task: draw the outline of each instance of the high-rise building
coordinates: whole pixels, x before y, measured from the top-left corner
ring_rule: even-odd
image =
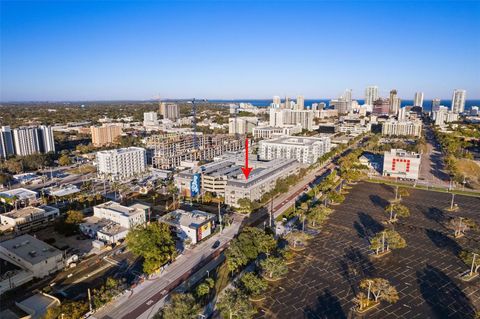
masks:
[[[42,153],[55,152],[55,148],[54,141],[53,132],[50,126],[41,125],[37,127],[23,127],[17,128],[13,130],[13,139],[15,154],[22,156],[29,155],[37,153]]]
[[[257,126],[258,124],[258,119],[255,117],[239,117],[235,118],[229,118],[229,134],[239,134],[243,135],[248,133],[252,133],[253,128]]]
[[[280,108],[281,106],[281,100],[280,96],[273,96],[271,107],[276,108]]]
[[[315,111],[307,110],[299,110],[281,109],[279,110],[271,108],[269,116],[270,126],[275,127],[282,127],[286,125],[294,125],[301,124],[302,128],[310,131],[313,129],[313,120]]]
[[[352,89],[346,89],[343,96],[344,98],[347,102],[351,102],[352,100]]]
[[[432,101],[432,111],[438,111],[441,104],[441,100],[438,98],[434,98]]]
[[[297,96],[296,105],[296,109],[299,110],[304,110],[304,97],[302,96]]]
[[[105,124],[99,127],[91,126],[92,142],[93,146],[102,146],[109,145],[113,144],[117,142],[117,138],[122,134],[122,130],[120,126],[114,125]]]
[[[145,112],[144,114],[144,118],[143,125],[146,126],[154,126],[158,125],[158,121],[157,112]]]
[[[96,159],[98,166],[98,175],[101,177],[113,180],[121,180],[133,177],[146,171],[146,152],[145,148],[133,147],[102,151],[97,152]]]
[[[378,87],[376,86],[370,86],[366,88],[365,93],[365,99],[364,104],[369,105],[374,105],[374,103],[378,98],[379,97],[378,92]]]
[[[11,155],[14,155],[15,153],[12,131],[9,126],[4,126],[0,128],[0,158],[6,158]]]
[[[180,118],[180,110],[178,105],[174,103],[170,103],[162,102],[161,101],[159,109],[160,113],[163,117],[163,119],[168,119],[174,121],[175,121]]]
[[[453,93],[452,100],[451,110],[455,113],[462,113],[464,112],[466,96],[466,90],[459,89],[455,89]]]
[[[423,102],[424,96],[423,92],[417,92],[415,93],[414,102],[414,106],[424,107],[423,106]]]
[[[390,114],[397,115],[400,108],[400,106],[401,100],[398,98],[396,89],[394,89],[390,91],[389,102],[390,102],[389,111]]]

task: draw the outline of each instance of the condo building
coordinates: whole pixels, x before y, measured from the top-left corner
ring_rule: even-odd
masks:
[[[308,110],[302,110],[280,109],[270,108],[269,118],[270,126],[275,127],[282,127],[286,125],[295,125],[300,124],[303,129],[311,131],[313,129],[313,125],[314,111]]]
[[[285,136],[283,137],[267,140],[263,140],[259,142],[259,157],[264,160],[281,159],[294,159],[303,164],[312,164],[316,162],[319,157],[330,151],[331,147],[330,137],[291,137]]]
[[[422,92],[416,92],[414,98],[414,106],[423,107],[424,93]]]
[[[459,89],[455,89],[453,93],[452,100],[451,111],[455,113],[463,113],[465,108],[466,92],[466,90]]]
[[[295,125],[291,125],[280,127],[273,127],[269,126],[265,127],[255,127],[252,131],[254,139],[269,139],[275,136],[290,136],[302,132],[302,126],[299,124]]]
[[[252,131],[258,124],[258,119],[255,117],[237,117],[235,118],[229,118],[229,134],[240,134],[244,135],[248,133],[252,133]]]
[[[144,118],[143,125],[147,127],[150,126],[156,126],[159,124],[158,119],[157,112],[145,112],[144,114]]]
[[[12,155],[24,156],[39,153],[44,153],[55,152],[55,146],[52,128],[50,126],[40,125],[41,126],[21,127],[12,129],[8,126],[3,126],[0,130],[0,158],[5,158]]]
[[[180,118],[180,109],[178,105],[174,103],[161,102],[159,108],[159,112],[163,117],[163,119],[168,119],[174,121],[175,121]]]
[[[127,148],[117,149],[112,150],[100,151],[96,153],[97,169],[99,177],[106,178],[112,180],[122,180],[130,178],[143,173],[146,171],[146,152],[144,148],[134,147]]]
[[[382,125],[382,135],[391,136],[413,136],[420,137],[422,129],[422,121],[405,121],[387,120]]]
[[[365,93],[365,99],[364,104],[369,105],[373,105],[374,103],[378,98],[379,97],[378,92],[378,87],[376,86],[370,86],[366,88]]]
[[[119,125],[104,124],[101,126],[91,126],[92,144],[97,147],[111,145],[117,142],[118,137],[122,134],[122,129]]]

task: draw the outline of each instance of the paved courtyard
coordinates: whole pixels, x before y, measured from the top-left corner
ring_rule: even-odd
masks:
[[[313,239],[307,249],[300,254],[289,268],[290,272],[286,278],[271,285],[266,300],[257,305],[260,310],[256,318],[362,318],[352,310],[354,297],[360,280],[367,277],[380,277],[388,279],[397,289],[400,299],[393,305],[382,302],[380,306],[364,315],[363,318],[452,318],[465,319],[474,318],[475,309],[480,310],[480,278],[466,284],[457,277],[469,268],[456,256],[463,248],[480,248],[479,233],[470,232],[463,238],[455,240],[451,237],[452,231],[445,227],[445,222],[456,215],[473,219],[480,224],[480,198],[455,196],[460,209],[453,213],[446,211],[452,195],[418,190],[410,190],[410,196],[404,199],[402,203],[410,208],[411,216],[399,221],[395,228],[407,241],[407,247],[393,252],[379,259],[371,259],[368,238],[385,227],[384,221],[389,217],[382,211],[388,200],[394,197],[393,189],[385,185],[361,183],[353,188],[343,204],[338,206],[320,235]]]

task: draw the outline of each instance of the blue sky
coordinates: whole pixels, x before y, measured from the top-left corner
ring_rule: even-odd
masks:
[[[412,99],[416,90],[424,91],[426,99],[435,97],[450,98],[454,88],[467,89],[467,99],[480,98],[480,1],[400,1],[250,1],[167,1],[157,2],[127,1],[41,2],[1,1],[0,100],[73,100],[148,99],[159,95],[166,98],[206,97],[211,99],[252,98],[303,94],[307,98],[328,98],[337,96],[346,88],[352,88],[354,97],[362,98],[365,85],[379,85],[381,94],[386,95],[390,89],[396,88],[404,99]]]

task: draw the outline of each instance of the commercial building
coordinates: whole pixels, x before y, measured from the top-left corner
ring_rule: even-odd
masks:
[[[199,210],[187,211],[181,209],[177,209],[161,217],[159,221],[167,224],[175,228],[178,236],[180,238],[184,241],[189,240],[191,244],[195,244],[212,234],[215,227],[215,223],[216,215]]]
[[[255,168],[250,174],[248,180],[244,177],[240,169],[240,174],[230,177],[225,188],[225,203],[238,208],[238,199],[246,198],[252,201],[258,201],[266,193],[274,189],[277,182],[280,178],[284,178],[290,175],[298,173],[301,165],[294,159],[278,159],[263,163],[257,163]]]
[[[320,156],[330,151],[331,147],[331,142],[329,137],[281,137],[275,139],[259,141],[259,157],[264,160],[281,159],[295,159],[301,163],[308,164],[314,164]]]
[[[413,106],[423,107],[424,93],[422,92],[416,92],[414,98],[414,104]]]
[[[417,153],[412,153],[399,149],[393,149],[388,152],[384,152],[383,173],[384,176],[396,177],[405,179],[418,180],[421,159],[421,155]]]
[[[134,147],[127,148],[117,149],[112,150],[100,151],[96,153],[97,168],[98,174],[101,177],[113,180],[118,180],[127,179],[143,173],[146,171],[146,152],[144,148]]]
[[[258,124],[258,119],[255,117],[235,117],[233,118],[229,118],[229,134],[240,134],[244,135],[248,133],[252,133],[252,131]]]
[[[299,124],[295,125],[291,125],[280,127],[273,127],[269,126],[265,127],[257,127],[253,128],[252,132],[255,139],[269,139],[276,135],[283,136],[288,136],[303,132],[302,131],[302,126]]]
[[[455,89],[453,93],[452,100],[451,111],[455,113],[463,113],[465,108],[466,92],[466,90],[459,89]]]
[[[127,207],[112,201],[110,201],[94,207],[94,215],[85,219],[83,223],[79,226],[80,230],[86,235],[102,241],[106,243],[115,243],[123,239],[127,236],[129,229],[146,223],[146,219],[150,209],[148,206],[140,204],[135,204]]]
[[[387,120],[382,125],[382,135],[393,136],[415,136],[420,137],[422,129],[422,121],[405,121]]]
[[[352,102],[351,100],[349,101],[344,98],[345,97],[340,97],[339,99],[335,99],[330,101],[329,104],[333,109],[337,110],[338,114],[347,114],[352,108],[351,106]]]
[[[249,167],[253,168],[247,181],[241,169],[244,165],[244,159],[243,154],[235,154],[231,156],[225,156],[222,160],[204,165],[199,168],[190,169],[176,174],[174,180],[180,194],[187,197],[199,195],[206,192],[210,192],[223,197],[227,205],[237,206],[238,199],[243,198],[247,198],[251,200],[258,200],[266,193],[274,188],[277,180],[298,172],[300,165],[295,159],[279,159],[269,161],[249,160]]]
[[[157,112],[145,112],[144,114],[144,118],[143,125],[148,127],[149,126],[156,126],[158,125],[158,121]]]
[[[229,151],[237,151],[244,148],[245,141],[242,135],[238,137],[224,134],[204,134],[195,136],[191,134],[161,134],[148,137],[145,142],[154,168],[171,169],[180,166],[182,161],[188,161],[211,160]]]
[[[17,267],[18,267],[7,279],[0,282],[0,293],[19,286],[35,278],[42,278],[63,269],[65,265],[62,251],[61,251],[30,235],[25,234],[0,243],[0,258]]]
[[[118,138],[122,133],[122,129],[119,125],[105,124],[104,125],[95,127],[96,126],[91,126],[92,144],[95,146],[104,146],[111,145],[116,143]]]
[[[371,131],[371,125],[370,123],[360,124],[362,123],[343,122],[345,123],[340,123],[338,126],[338,131],[344,133],[356,135],[366,133]]]
[[[304,96],[297,96],[295,107],[298,110],[304,110],[305,107],[304,102]]]
[[[378,87],[376,86],[370,86],[366,88],[365,93],[365,99],[364,104],[369,105],[373,105],[374,103],[378,98],[379,97],[378,92]]]
[[[8,227],[12,230],[16,232],[23,233],[33,230],[38,229],[47,225],[51,222],[55,220],[60,214],[59,209],[50,206],[46,206],[34,207],[30,206],[23,208],[14,210],[4,214],[0,214],[0,223],[4,228]]]
[[[295,125],[300,124],[303,129],[311,131],[313,129],[313,125],[314,111],[308,110],[302,110],[280,109],[270,108],[269,118],[270,126],[275,127],[282,127],[286,125]]]
[[[180,118],[180,109],[178,105],[174,103],[161,102],[159,106],[159,112],[161,116],[162,114],[163,119],[168,119],[174,121],[175,121]]]
[[[21,127],[12,130],[7,126],[3,126],[0,131],[0,158],[5,158],[11,155],[17,155],[22,156],[40,153],[44,153],[55,152],[54,138],[52,129],[50,126],[40,125],[41,126]]]

